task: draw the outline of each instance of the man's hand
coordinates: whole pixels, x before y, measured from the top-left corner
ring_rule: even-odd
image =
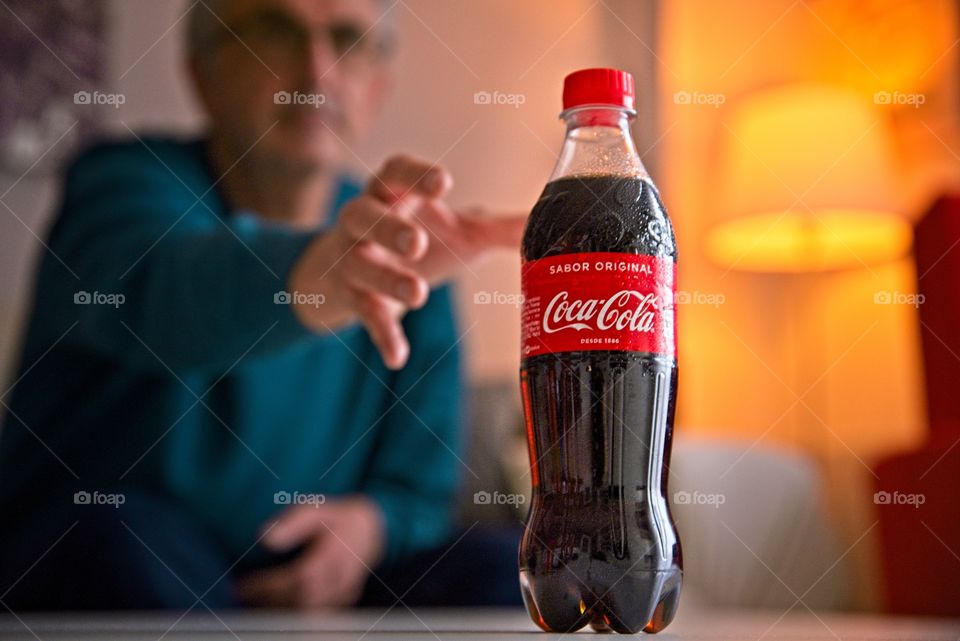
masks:
[[[430,286],[448,279],[461,269],[495,247],[518,248],[527,214],[488,216],[480,209],[455,213],[442,201],[452,185],[451,175],[442,168],[401,155],[389,160],[369,184],[365,193],[344,205],[337,225],[314,241],[294,267],[290,277],[289,290],[301,293],[318,293],[326,297],[323,305],[295,304],[294,311],[303,324],[316,331],[333,331],[357,319],[365,326],[388,366],[395,369],[403,366],[409,354],[409,346],[399,322],[408,310],[421,307],[426,301]]]
[[[299,505],[288,508],[272,523],[263,539],[264,546],[276,551],[285,551],[305,543],[304,551],[294,560],[283,566],[255,572],[238,581],[239,598],[248,605],[268,607],[295,607],[306,608],[353,605],[360,596],[369,572],[380,561],[386,541],[382,513],[372,500],[359,496],[329,501],[319,505]]]

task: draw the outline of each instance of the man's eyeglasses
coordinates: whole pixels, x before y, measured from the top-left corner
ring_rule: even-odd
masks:
[[[387,57],[393,49],[393,40],[386,34],[377,32],[376,28],[364,27],[351,21],[336,21],[319,28],[314,32],[293,18],[281,12],[270,11],[260,13],[224,29],[220,35],[219,43],[227,42],[232,38],[237,38],[260,58],[285,63],[293,63],[302,59],[315,36],[327,41],[337,58],[347,62],[372,62]]]

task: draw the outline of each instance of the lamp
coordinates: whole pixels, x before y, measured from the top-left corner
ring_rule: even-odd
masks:
[[[769,272],[814,272],[848,268],[893,259],[905,253],[911,245],[911,226],[897,211],[896,183],[891,149],[884,124],[862,97],[833,87],[817,85],[792,85],[752,95],[735,107],[723,133],[718,176],[716,221],[707,234],[707,254],[717,263],[730,269]]]
[[[821,274],[898,258],[911,247],[912,227],[897,211],[897,189],[891,149],[884,125],[865,98],[832,87],[817,85],[790,85],[752,95],[735,106],[723,128],[717,176],[715,221],[707,233],[706,248],[711,259],[729,270],[791,274],[790,291],[779,316],[793,356],[795,388],[807,390],[802,399],[817,386],[818,354],[828,328],[816,313],[805,322],[801,319],[806,309],[812,309]],[[809,430],[799,414],[794,421],[794,442],[814,453],[823,446],[817,432]],[[829,407],[824,391],[818,392],[819,400],[802,401],[809,411]]]

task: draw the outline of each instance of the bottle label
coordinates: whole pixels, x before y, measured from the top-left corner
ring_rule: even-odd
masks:
[[[525,262],[522,266],[522,353],[524,358],[546,353],[594,350],[647,352],[675,358],[676,350],[675,297],[676,289],[676,263],[670,258],[620,253],[599,252],[566,254]]]

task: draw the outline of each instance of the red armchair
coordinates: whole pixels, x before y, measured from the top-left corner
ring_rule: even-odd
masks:
[[[915,227],[915,255],[919,292],[923,297],[919,310],[929,427],[928,442],[918,451],[893,455],[874,467],[877,474],[875,502],[879,513],[885,602],[887,611],[907,614],[960,615],[960,195],[941,197]]]

